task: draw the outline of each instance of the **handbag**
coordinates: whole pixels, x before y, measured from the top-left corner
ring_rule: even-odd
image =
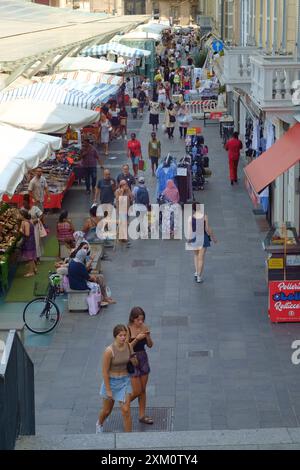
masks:
[[[143,159],[139,159],[138,166],[139,170],[144,171],[144,169],[145,163]]]
[[[170,114],[169,116],[170,120],[170,123],[175,123],[176,121],[176,117]]]
[[[129,374],[133,374],[135,372],[135,368],[138,367],[139,363],[138,359],[135,353],[131,354],[129,360],[127,364],[127,370]],[[128,345],[129,351],[131,352],[129,344]]]
[[[38,226],[39,234],[40,238],[46,237],[47,236],[47,232],[44,226],[40,220],[38,220]]]
[[[25,241],[25,237],[22,235],[18,240],[16,243],[16,245],[15,245],[17,249],[21,249]]]

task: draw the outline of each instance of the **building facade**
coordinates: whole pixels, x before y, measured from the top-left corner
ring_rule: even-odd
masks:
[[[200,1],[203,14],[212,14],[215,22],[215,35],[224,40],[224,57],[213,57],[213,67],[221,82],[226,85],[228,107],[234,118],[236,130],[238,130],[244,141],[249,157],[258,156],[284,134],[299,118],[300,108],[293,99],[294,88],[298,87],[294,82],[300,79],[300,2],[295,0],[231,0],[219,0],[210,2]],[[288,222],[300,232],[299,199],[299,163],[276,179],[263,193],[269,197],[268,218],[271,224]],[[226,3],[233,3],[234,38],[230,35],[230,18],[232,8],[226,9]]]

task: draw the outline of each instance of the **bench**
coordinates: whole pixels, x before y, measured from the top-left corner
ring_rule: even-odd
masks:
[[[71,311],[87,311],[88,309],[88,305],[86,299],[89,293],[89,290],[75,290],[69,289],[67,290],[68,300],[68,310]]]

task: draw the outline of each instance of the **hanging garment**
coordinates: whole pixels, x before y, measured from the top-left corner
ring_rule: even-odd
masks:
[[[177,167],[175,163],[172,163],[168,166],[164,166],[164,163],[161,163],[158,167],[156,171],[157,183],[157,198],[159,197],[166,188],[168,179],[169,180],[175,180],[175,178],[177,171]]]

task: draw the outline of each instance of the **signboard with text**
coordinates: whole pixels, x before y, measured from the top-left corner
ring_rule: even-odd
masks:
[[[286,322],[300,322],[300,280],[291,280],[289,281],[273,281],[269,282],[269,315],[270,319],[273,323]]]
[[[193,128],[188,128],[187,131],[187,135],[193,136],[200,135],[201,135],[202,131],[202,128],[200,127],[197,127]]]
[[[211,112],[210,115],[210,119],[213,120],[219,120],[221,117],[222,119],[223,113],[221,112]]]

